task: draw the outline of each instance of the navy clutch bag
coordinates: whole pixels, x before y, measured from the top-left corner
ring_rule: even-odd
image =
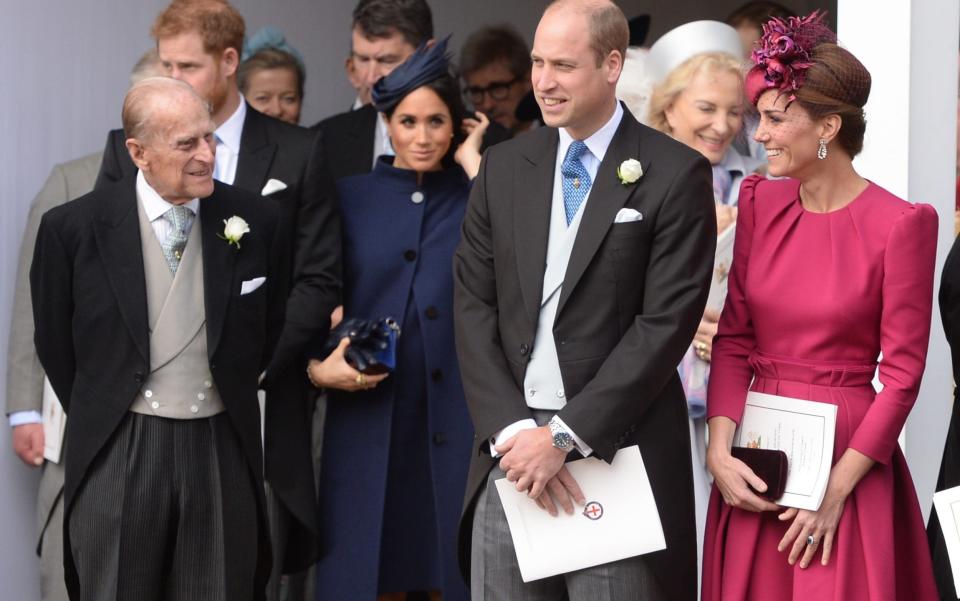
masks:
[[[370,375],[392,372],[396,366],[397,343],[400,333],[400,328],[396,321],[391,318],[382,318],[378,320],[369,320],[349,317],[332,329],[323,350],[324,356],[328,356],[339,344],[342,338],[349,337],[350,343],[345,352],[345,360],[358,371]]]

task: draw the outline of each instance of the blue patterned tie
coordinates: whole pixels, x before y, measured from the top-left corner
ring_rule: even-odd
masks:
[[[176,274],[188,236],[187,228],[192,211],[184,205],[174,205],[164,213],[163,217],[170,225],[170,229],[165,239],[161,245],[162,252],[172,273]]]
[[[561,166],[562,179],[562,187],[567,225],[571,223],[589,191],[592,183],[589,174],[579,158],[589,150],[583,141],[574,141],[568,149],[564,160]]]

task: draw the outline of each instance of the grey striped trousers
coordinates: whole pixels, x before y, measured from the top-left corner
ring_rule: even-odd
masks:
[[[473,601],[667,601],[665,596],[649,563],[641,556],[626,559],[527,583],[522,581],[506,517],[494,481],[506,476],[497,464],[491,471],[485,487],[479,495],[474,514],[471,555],[471,597]],[[548,422],[555,411],[532,410],[533,417],[540,426]],[[578,542],[572,539],[569,544],[574,547]]]
[[[80,580],[80,601],[238,601],[252,599],[257,541],[257,509],[254,485],[240,444],[225,413],[199,420],[177,420],[129,413],[91,466],[68,517],[71,552]],[[230,541],[242,540],[247,549],[243,554],[234,553],[235,544],[225,545],[224,532],[230,532]],[[239,558],[247,557],[250,565],[235,565]],[[232,577],[228,582],[225,567],[229,564]]]

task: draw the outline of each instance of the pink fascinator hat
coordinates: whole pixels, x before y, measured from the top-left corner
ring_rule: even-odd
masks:
[[[755,64],[747,74],[745,84],[747,96],[754,105],[763,92],[769,89],[776,89],[784,94],[788,94],[791,101],[795,99],[795,93],[803,85],[806,72],[813,64],[811,56],[815,46],[825,42],[836,43],[836,36],[822,21],[824,15],[818,10],[805,17],[792,17],[785,19],[774,18],[762,26],[763,34],[752,53],[752,59]]]

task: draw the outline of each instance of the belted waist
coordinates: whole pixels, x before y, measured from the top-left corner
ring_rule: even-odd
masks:
[[[794,382],[825,387],[855,387],[870,386],[876,371],[876,363],[861,364],[824,361],[807,361],[791,358],[775,357],[755,351],[748,359],[757,378]]]

